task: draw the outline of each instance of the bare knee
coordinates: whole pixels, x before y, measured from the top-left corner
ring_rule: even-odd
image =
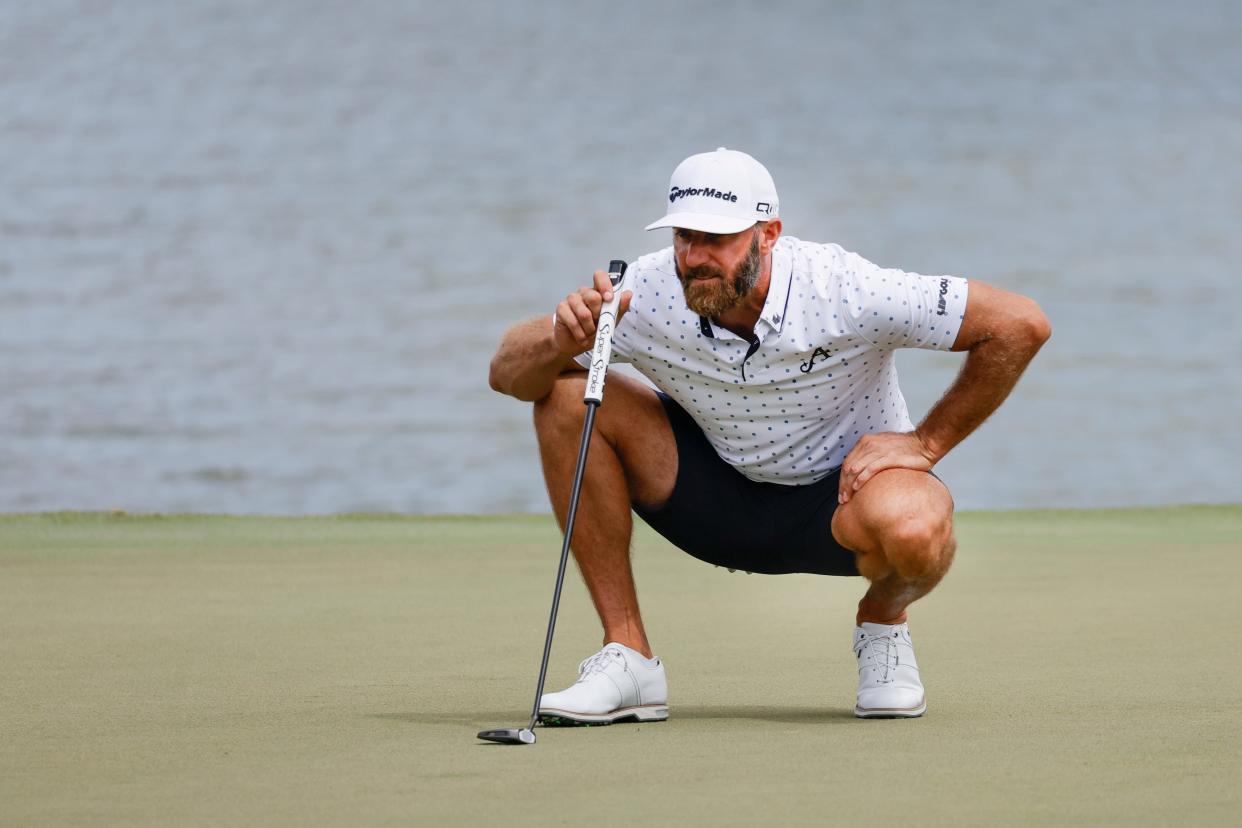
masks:
[[[549,393],[534,403],[533,414],[536,431],[540,435],[559,433],[564,430],[575,433],[585,416],[585,407],[583,399],[587,374],[579,372],[569,372],[558,377]]]
[[[851,501],[839,508],[833,522],[833,533],[841,543],[857,553],[859,572],[872,581],[894,574],[906,580],[922,580],[943,576],[951,563],[956,546],[952,528],[953,502],[947,490],[936,478],[924,473],[905,470],[890,470],[879,474],[861,489]]]
[[[956,548],[956,542],[952,532],[951,514],[943,514],[936,510],[908,512],[895,516],[886,526],[879,527],[878,538],[886,563],[904,580],[921,580],[940,577],[948,569]]]

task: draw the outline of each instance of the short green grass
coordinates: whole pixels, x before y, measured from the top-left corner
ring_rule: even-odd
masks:
[[[928,690],[929,713],[917,721],[859,721],[851,715],[855,677],[849,634],[861,580],[733,574],[695,562],[640,526],[633,552],[648,629],[670,675],[672,716],[667,723],[540,731],[535,747],[505,747],[476,742],[479,728],[523,725],[529,714],[559,547],[557,527],[547,517],[411,518],[372,516],[303,519],[71,514],[0,516],[0,824],[713,824],[1199,824],[1235,822],[1242,772],[1239,702],[1242,632],[1235,608],[1242,582],[1242,507],[961,514],[957,565],[940,588],[912,611],[911,625]],[[549,681],[563,687],[601,639],[582,584],[569,576]]]

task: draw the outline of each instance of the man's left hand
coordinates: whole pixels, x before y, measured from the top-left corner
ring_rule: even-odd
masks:
[[[862,437],[845,458],[840,476],[839,503],[844,504],[864,485],[879,472],[894,468],[929,471],[937,459],[917,433],[882,432],[866,434]]]

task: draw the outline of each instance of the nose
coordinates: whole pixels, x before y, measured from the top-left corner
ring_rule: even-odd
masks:
[[[709,252],[706,245],[701,243],[687,242],[684,254],[686,266],[692,268],[708,262],[709,258]]]

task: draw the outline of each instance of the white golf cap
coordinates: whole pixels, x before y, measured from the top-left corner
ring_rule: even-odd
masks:
[[[763,165],[746,153],[720,147],[716,151],[693,155],[681,162],[671,175],[666,216],[646,226],[646,230],[668,227],[685,228],[709,233],[728,234],[743,231],[757,222],[778,218],[778,197],[772,177]]]

